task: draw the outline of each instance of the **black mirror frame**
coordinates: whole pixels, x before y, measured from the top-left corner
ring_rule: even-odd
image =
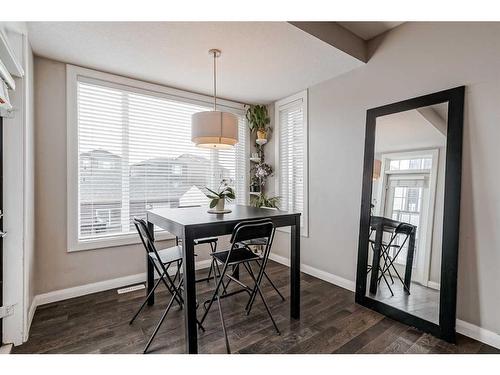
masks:
[[[368,307],[385,315],[450,342],[455,342],[456,336],[456,308],[460,207],[461,185],[462,153],[464,97],[465,85],[446,90],[367,110],[361,208],[355,301],[359,304]],[[368,252],[369,247],[368,238],[370,219],[370,206],[371,202],[376,120],[378,117],[442,103],[448,102],[448,125],[445,166],[444,207],[440,295],[439,318],[439,324],[431,322],[366,296]]]

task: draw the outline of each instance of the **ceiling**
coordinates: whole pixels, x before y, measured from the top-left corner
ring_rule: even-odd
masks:
[[[404,22],[337,22],[342,26],[361,38],[365,40],[369,40],[389,30],[398,26]]]
[[[222,55],[218,62],[218,93],[220,97],[247,103],[268,103],[295,93],[318,83],[342,74],[364,64],[353,57],[301,30],[285,22],[78,22],[29,22],[28,27],[33,51],[37,55],[73,64],[183,89],[212,95],[212,60],[208,54],[210,48],[222,49]]]
[[[447,113],[447,103],[436,105],[377,117],[375,141],[375,153],[403,151],[437,147],[445,147],[446,143],[446,136],[437,129],[434,124],[424,117],[419,111],[423,109],[429,109],[438,114],[442,121],[446,124]]]

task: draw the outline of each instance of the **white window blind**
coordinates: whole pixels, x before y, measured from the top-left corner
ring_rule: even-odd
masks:
[[[281,199],[280,204],[280,208],[284,210],[297,212],[301,212],[301,222],[302,234],[307,236],[308,232],[307,223],[307,135],[307,93],[303,92],[288,98],[278,101],[275,106],[276,120],[278,127],[277,141],[278,171],[277,186],[278,194]]]
[[[144,217],[148,209],[162,207],[174,207],[205,204],[209,202],[203,193],[205,185],[216,190],[222,178],[231,179],[236,192],[236,203],[245,204],[247,195],[247,130],[244,114],[233,111],[239,118],[239,142],[233,150],[212,150],[195,147],[191,140],[191,114],[212,109],[209,103],[161,95],[157,93],[131,89],[126,87],[90,78],[79,76],[76,83],[76,99],[78,179],[77,241],[83,241],[128,235],[136,232],[131,219],[135,216]]]

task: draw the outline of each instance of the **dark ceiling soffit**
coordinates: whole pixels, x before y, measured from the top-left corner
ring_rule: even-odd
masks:
[[[326,22],[319,21],[321,22],[287,22],[290,24],[311,35],[359,60],[364,63],[367,63],[368,59],[368,49],[366,41],[335,22]]]

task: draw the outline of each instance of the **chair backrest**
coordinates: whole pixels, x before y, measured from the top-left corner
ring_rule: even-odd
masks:
[[[238,223],[233,230],[231,237],[231,241],[232,245],[229,251],[231,253],[235,248],[239,247],[241,242],[251,240],[264,239],[266,240],[266,244],[261,256],[262,256],[262,261],[258,277],[260,278],[265,269],[268,262],[269,256],[275,233],[275,226],[271,219],[267,218],[266,219],[262,219],[250,221],[246,221]],[[226,257],[229,261],[230,256]]]
[[[137,230],[137,231],[147,253],[154,252],[157,256],[157,251],[153,241],[149,233],[148,227],[146,222],[145,220],[140,218],[134,217],[133,222]]]
[[[274,232],[274,225],[271,219],[267,218],[262,219],[243,221],[237,224],[233,229],[230,241],[232,244],[250,240],[253,240],[263,238],[269,238],[273,233],[269,232],[271,227]],[[268,224],[263,226],[257,224]]]
[[[414,229],[415,231],[415,226],[412,225],[407,223],[401,222],[395,230],[395,233],[398,234],[402,234],[407,235],[407,236],[411,234]]]
[[[152,264],[154,268],[159,275],[163,275],[167,273],[167,269],[163,263],[162,264],[161,258],[154,244],[154,240],[150,236],[147,224],[145,220],[140,218],[134,217],[133,221],[136,228],[146,251],[149,257],[149,260]],[[153,252],[154,257],[150,256]]]

